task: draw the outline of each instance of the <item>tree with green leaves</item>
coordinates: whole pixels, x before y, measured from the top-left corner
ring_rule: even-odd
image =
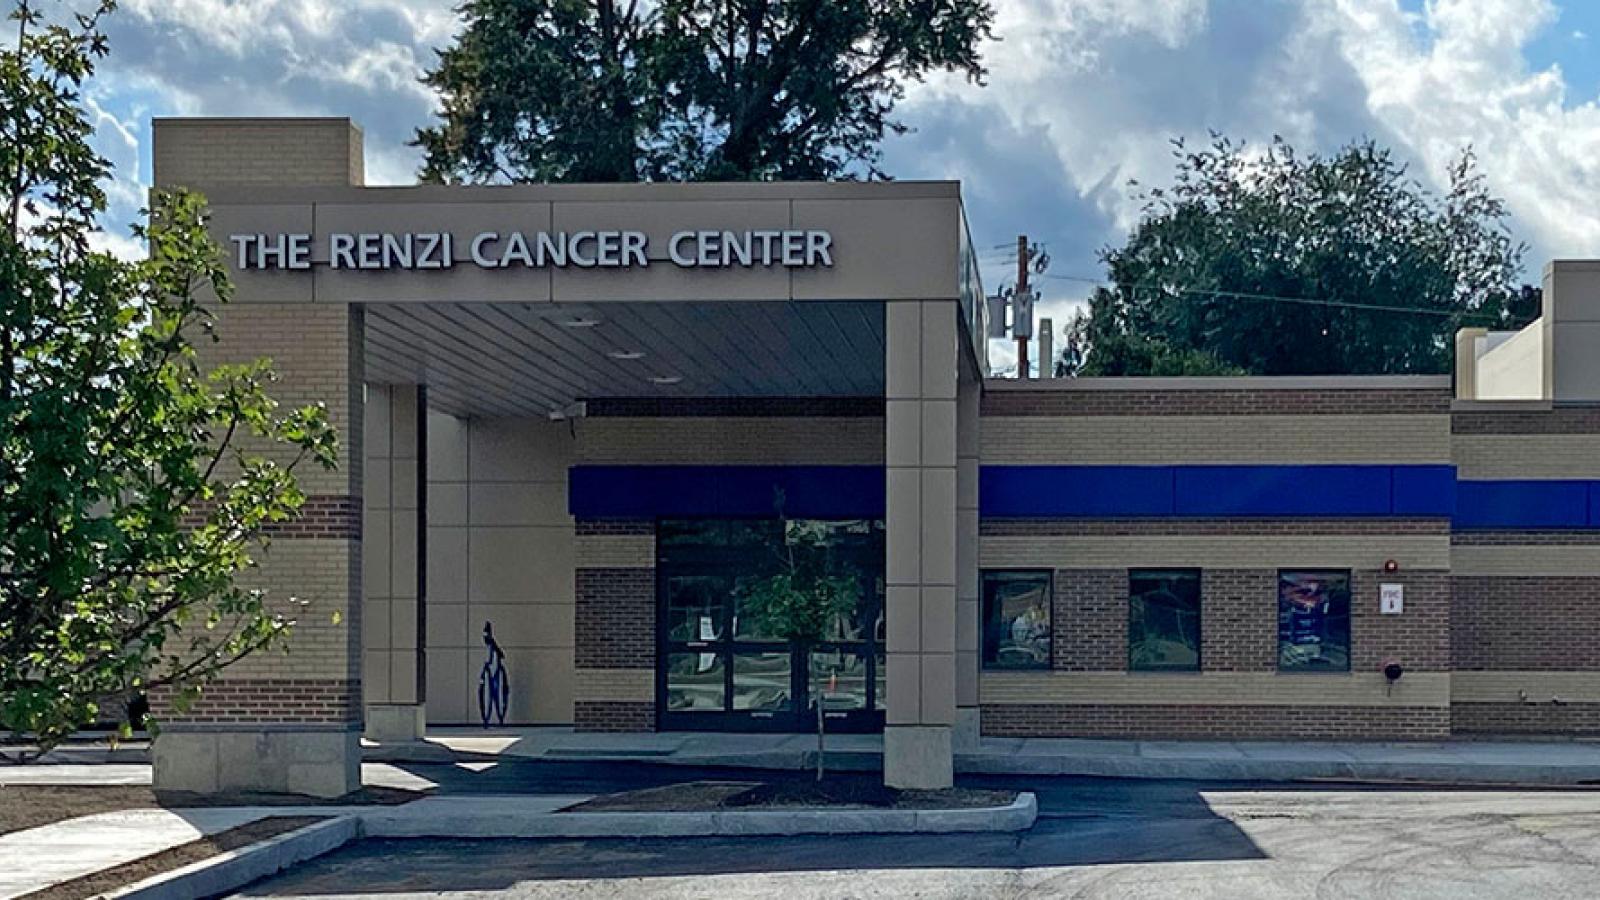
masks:
[[[981,81],[980,45],[991,36],[992,10],[987,0],[639,0],[467,0],[459,7],[464,27],[423,80],[440,95],[439,124],[418,130],[414,143],[424,151],[423,180],[451,183],[881,178],[879,145],[884,136],[906,130],[892,115],[907,83],[935,71],[953,71]]]
[[[862,590],[856,575],[839,567],[832,558],[827,523],[787,519],[783,514],[783,495],[779,491],[776,501],[780,522],[780,541],[777,570],[773,575],[742,581],[738,588],[742,613],[750,618],[757,632],[806,647],[835,636],[840,624],[858,610]],[[825,691],[817,689],[813,698],[818,742],[816,778],[819,782],[824,776],[825,735]],[[811,672],[811,680],[816,684],[819,673]]]
[[[1386,150],[1371,141],[1356,142],[1330,155],[1301,155],[1280,138],[1258,151],[1216,136],[1208,147],[1193,151],[1176,141],[1176,176],[1171,188],[1146,190],[1142,217],[1125,245],[1103,251],[1109,286],[1097,289],[1069,327],[1058,374],[1141,375],[1439,373],[1449,369],[1455,330],[1465,326],[1516,329],[1538,315],[1539,291],[1520,284],[1524,248],[1510,237],[1504,203],[1489,192],[1470,150],[1453,164],[1442,196],[1429,192]]]
[[[37,0],[15,0],[10,12],[13,40],[0,51],[0,298],[0,627],[0,729],[30,741],[32,758],[142,693],[167,688],[182,705],[229,663],[285,640],[297,603],[271,605],[263,593],[235,583],[269,528],[294,517],[304,501],[293,472],[300,463],[335,466],[337,438],[320,406],[280,410],[265,390],[273,377],[267,362],[203,369],[194,340],[215,340],[210,302],[226,302],[230,292],[221,254],[208,235],[202,198],[185,192],[157,196],[146,225],[133,226],[149,257],[131,262],[93,248],[111,167],[93,151],[81,92],[108,48],[100,24],[115,2],[100,0],[85,14]]]

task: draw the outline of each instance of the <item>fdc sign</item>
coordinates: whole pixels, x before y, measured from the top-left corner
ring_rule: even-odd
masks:
[[[385,232],[333,233],[326,236],[326,265],[333,269],[372,270],[435,270],[470,264],[484,269],[529,268],[612,268],[649,267],[649,235],[631,229],[564,232],[481,231],[462,247],[450,232],[390,233]],[[667,242],[667,260],[681,268],[783,267],[788,268],[832,267],[832,234],[822,230],[755,230],[739,231],[687,230],[674,233]],[[230,234],[238,270],[308,270],[313,267],[314,236],[306,233]]]

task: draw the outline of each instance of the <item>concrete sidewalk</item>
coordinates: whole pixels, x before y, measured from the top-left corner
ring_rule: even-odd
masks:
[[[303,812],[295,808],[244,807],[172,810],[164,809],[136,809],[85,816],[0,836],[0,900],[6,900],[148,856],[273,815],[295,815]],[[325,806],[309,814],[331,814]]]
[[[1158,741],[1022,738],[983,738],[974,751],[957,753],[956,771],[969,774],[1101,776],[1105,777],[1283,781],[1331,779],[1356,781],[1555,785],[1600,783],[1600,741],[1493,740],[1420,742]],[[584,762],[622,761],[705,767],[803,769],[815,766],[815,736],[802,734],[663,733],[578,733],[565,727],[489,730],[462,728],[432,730],[423,742],[365,746],[367,763],[488,763],[508,759]],[[109,756],[103,747],[76,745],[55,750],[47,767],[102,783],[148,783],[147,754],[142,746],[125,746]],[[882,740],[880,735],[834,735],[827,738],[827,766],[836,771],[876,771],[882,766]],[[28,768],[0,767],[0,782],[31,779]],[[390,768],[387,778],[401,777]]]
[[[1600,784],[1600,741],[1457,741],[1423,742],[1154,741],[1024,738],[983,738],[974,751],[956,753],[956,770],[965,774],[1101,776],[1105,777],[1283,781],[1320,779],[1487,784]],[[368,761],[389,763],[489,761],[502,758],[646,762],[703,767],[801,769],[815,766],[815,736],[799,734],[776,735],[691,733],[617,734],[576,733],[566,727],[504,730],[440,729],[421,742],[366,748]],[[879,735],[838,735],[827,738],[827,765],[837,771],[881,770],[882,741]]]

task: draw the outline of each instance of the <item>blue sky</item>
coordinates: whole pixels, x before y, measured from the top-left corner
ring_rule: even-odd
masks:
[[[1516,236],[1529,244],[1530,279],[1551,256],[1600,256],[1600,1],[1591,0],[994,0],[1000,41],[986,49],[991,75],[984,87],[941,76],[913,86],[899,114],[915,130],[885,146],[889,171],[901,178],[960,178],[991,290],[1006,278],[1005,252],[992,250],[1024,231],[1049,245],[1055,274],[1088,279],[1102,275],[1096,253],[1123,238],[1138,213],[1127,182],[1161,184],[1171,175],[1170,138],[1203,140],[1210,129],[1256,144],[1281,134],[1300,147],[1327,150],[1369,135],[1394,149],[1425,183],[1436,184],[1462,146],[1473,145],[1494,190],[1508,200]],[[366,130],[369,182],[409,182],[417,159],[404,142],[432,111],[431,97],[415,80],[455,29],[451,0],[124,0],[110,27],[114,51],[89,95],[100,119],[100,149],[119,166],[112,220],[133,219],[149,172],[149,119],[158,115],[349,115]],[[1043,313],[1063,318],[1091,287],[1079,281],[1047,280]]]

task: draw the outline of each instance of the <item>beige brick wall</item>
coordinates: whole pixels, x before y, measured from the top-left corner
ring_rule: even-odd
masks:
[[[340,440],[340,466],[330,472],[308,462],[295,470],[301,489],[319,506],[347,504],[359,510],[363,489],[362,317],[348,307],[308,307],[282,304],[229,305],[217,311],[217,343],[202,337],[196,343],[202,368],[268,358],[278,378],[268,389],[284,410],[309,403],[324,403]],[[288,643],[289,653],[257,654],[228,669],[222,679],[235,685],[268,680],[296,680],[302,697],[311,697],[322,686],[331,703],[359,717],[360,676],[362,541],[348,536],[319,536],[315,530],[284,529],[254,554],[257,566],[239,576],[240,585],[267,590],[269,607],[292,616],[297,623]],[[302,713],[268,698],[251,717],[254,721],[298,721]],[[265,452],[260,443],[244,435],[237,445],[251,452]],[[263,454],[287,463],[290,454],[280,450]],[[221,709],[207,710],[203,701],[196,716],[215,716]],[[250,699],[242,694],[228,705],[244,704]],[[213,692],[220,698],[228,694],[226,685]],[[290,597],[309,603],[303,607],[289,603]]]
[[[363,316],[360,310],[345,306],[266,303],[233,303],[215,308],[216,344],[201,335],[196,342],[201,364],[207,368],[227,364],[247,364],[263,358],[270,362],[277,378],[268,391],[284,411],[310,404],[323,404],[340,438],[340,467],[330,471],[308,463],[297,470],[299,485],[309,495],[361,496],[363,479]],[[264,454],[286,464],[295,454],[288,450],[278,450]]]
[[[361,185],[364,181],[362,132],[348,119],[156,119],[153,126],[153,182],[160,187],[182,185],[202,191],[209,187],[228,185]]]
[[[587,668],[577,670],[575,681],[575,695],[582,701],[601,703],[624,702],[653,703],[655,695],[655,672],[650,669],[605,669]]]
[[[1189,534],[1139,534],[1133,535],[1087,534],[1023,536],[984,535],[980,540],[980,561],[983,568],[1114,568],[1168,566],[1233,569],[1291,567],[1377,569],[1388,559],[1398,560],[1404,569],[1442,570],[1449,567],[1451,552],[1447,534],[1342,534],[1331,531],[1327,533]]]
[[[1575,703],[1600,703],[1600,673],[1593,671],[1517,671],[1459,671],[1452,674],[1452,699],[1457,702],[1485,703],[1552,704],[1553,700]]]
[[[512,687],[508,724],[564,724],[573,722],[574,552],[573,524],[567,512],[567,472],[573,440],[566,424],[534,420],[478,419],[464,420],[436,414],[428,418],[427,585],[427,693],[429,722],[436,724],[476,721],[478,675],[486,656],[480,632],[488,620],[504,653]]]
[[[1600,479],[1600,434],[1457,434],[1453,436],[1453,454],[1461,479]]]
[[[1450,420],[1448,415],[1156,415],[1117,416],[987,416],[982,423],[982,457],[985,464],[1151,465],[1213,463],[1424,463],[1449,461],[1451,450]]]
[[[574,462],[591,464],[670,463],[691,464],[882,464],[884,449],[883,419],[867,417],[678,417],[666,418],[604,417],[578,420]]]
[[[277,540],[253,554],[258,566],[237,578],[240,586],[267,590],[269,608],[294,618],[295,623],[286,652],[277,651],[255,654],[226,669],[223,677],[228,680],[285,679],[317,679],[353,681],[360,675],[359,646],[361,627],[361,605],[352,597],[359,589],[361,541],[309,539]],[[288,602],[292,599],[304,602],[304,606]]]
[[[583,534],[576,537],[575,562],[576,568],[654,568],[656,564],[655,553],[655,537],[651,535],[627,535]]]

